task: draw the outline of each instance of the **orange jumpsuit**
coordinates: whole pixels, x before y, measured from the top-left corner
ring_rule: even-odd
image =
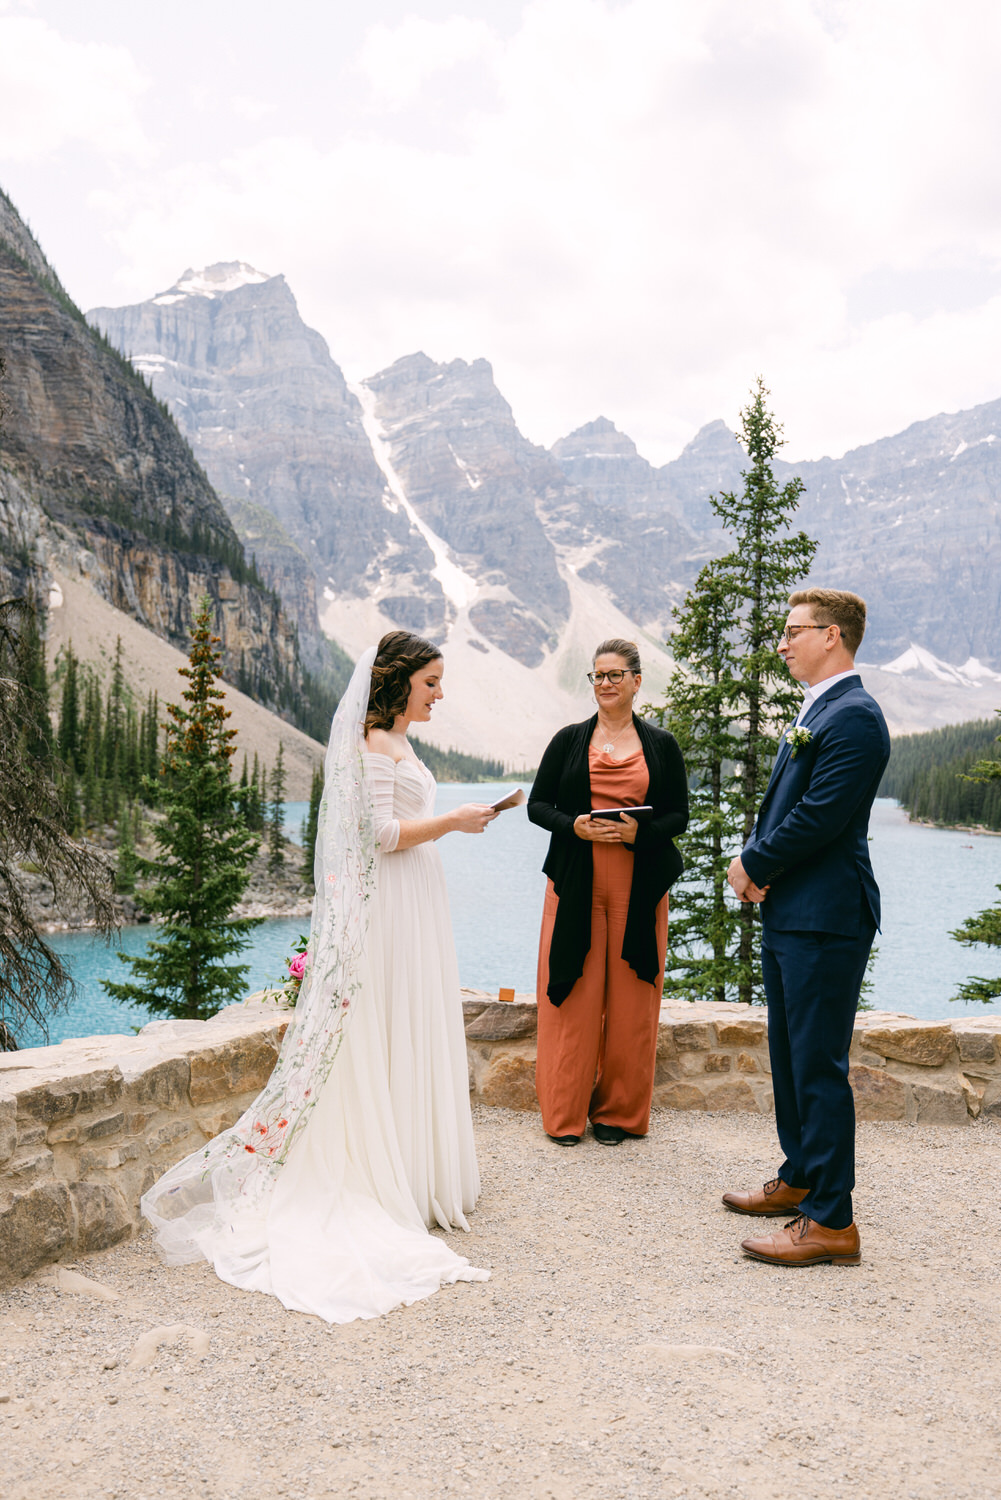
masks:
[[[641,1136],[647,1132],[653,1085],[668,922],[668,897],[666,893],[656,908],[656,932],[661,969],[654,984],[643,982],[621,955],[633,873],[633,853],[626,845],[593,843],[591,944],[581,976],[561,1006],[555,1007],[548,998],[549,951],[558,903],[552,881],[548,881],[543,914],[537,977],[538,1023],[536,1086],[546,1132],[552,1136],[583,1135],[588,1118]],[[643,751],[618,762],[592,746],[589,750],[591,808],[643,805],[650,780]]]

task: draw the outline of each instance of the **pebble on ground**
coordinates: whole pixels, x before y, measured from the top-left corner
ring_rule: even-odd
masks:
[[[1001,1493],[997,1452],[1001,1353],[997,1263],[1001,1234],[1001,1122],[986,1121],[964,1128],[861,1125],[856,1209],[864,1246],[862,1266],[786,1270],[742,1258],[739,1240],[776,1224],[729,1214],[719,1202],[723,1189],[755,1186],[775,1173],[774,1123],[756,1116],[655,1113],[649,1138],[609,1149],[588,1138],[573,1151],[549,1143],[535,1115],[483,1109],[475,1117],[484,1188],[471,1233],[450,1239],[493,1279],[457,1285],[378,1320],[334,1327],[220,1283],[204,1263],[175,1270],[159,1265],[149,1236],[21,1281],[0,1300],[0,1404],[5,1500],[288,1500],[483,1497],[488,1500],[765,1500],[809,1493],[888,1500],[978,1500]]]

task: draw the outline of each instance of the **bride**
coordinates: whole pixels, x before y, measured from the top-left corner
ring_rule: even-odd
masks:
[[[237,1124],[168,1171],[142,1198],[142,1211],[154,1227],[159,1251],[169,1265],[208,1259],[221,1279],[243,1289],[272,1293],[288,1308],[316,1314],[332,1324],[372,1317],[427,1296],[447,1282],[487,1279],[427,1228],[464,1229],[480,1189],[469,1106],[467,1065],[456,962],[443,871],[433,841],[449,831],[481,833],[496,813],[487,805],[468,804],[436,817],[434,779],[407,741],[410,724],[427,721],[442,692],[443,664],[438,646],[398,630],[361,657],[332,723],[318,825],[316,883],[307,965],[294,1015],[271,1079]]]

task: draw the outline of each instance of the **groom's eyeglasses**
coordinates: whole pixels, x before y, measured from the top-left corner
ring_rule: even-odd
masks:
[[[627,671],[631,671],[633,669],[614,669],[606,672],[591,672],[587,673],[587,680],[593,685],[597,685],[606,680],[611,684],[616,685],[621,683]]]
[[[783,641],[788,644],[792,642],[798,633],[805,630],[825,630],[830,627],[826,625],[809,625],[803,624],[799,625],[786,626],[780,634],[779,641]]]

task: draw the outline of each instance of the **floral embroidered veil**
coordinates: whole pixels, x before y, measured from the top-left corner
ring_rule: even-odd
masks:
[[[315,865],[315,886],[307,964],[292,1023],[288,1027],[276,1066],[262,1092],[234,1125],[166,1172],[142,1197],[141,1210],[154,1227],[161,1257],[169,1264],[181,1264],[203,1258],[202,1238],[216,1241],[220,1233],[237,1228],[239,1221],[266,1213],[275,1181],[333,1068],[361,985],[361,968],[375,878],[376,841],[373,808],[363,769],[363,729],[376,650],[372,647],[361,656],[333,720],[325,764],[325,784],[319,812]]]

